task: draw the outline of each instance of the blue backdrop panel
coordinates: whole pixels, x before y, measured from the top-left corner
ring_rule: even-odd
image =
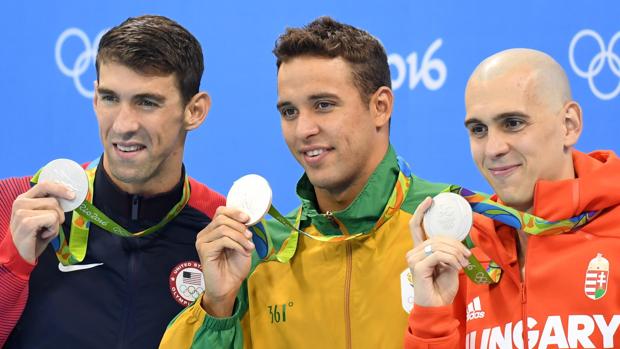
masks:
[[[600,148],[619,149],[617,118],[620,110],[620,5],[617,1],[579,2],[524,1],[514,2],[478,1],[305,1],[218,2],[204,1],[111,1],[104,2],[71,1],[57,2],[31,1],[3,3],[0,28],[0,91],[3,103],[0,136],[0,177],[31,174],[53,158],[64,157],[83,162],[98,156],[101,149],[91,98],[95,76],[93,61],[97,39],[103,31],[130,16],[152,13],[169,16],[188,28],[202,42],[207,66],[201,87],[213,97],[213,107],[202,127],[189,135],[186,151],[186,165],[193,176],[225,194],[236,177],[252,172],[264,175],[274,186],[274,203],[286,212],[296,205],[294,185],[302,170],[289,153],[281,135],[279,116],[275,107],[277,97],[275,60],[271,52],[276,38],[288,26],[300,26],[323,14],[368,30],[382,41],[389,54],[396,97],[392,126],[392,142],[420,176],[437,181],[457,183],[476,189],[490,190],[472,163],[464,123],[463,91],[469,74],[482,59],[500,50],[513,47],[528,47],[543,50],[558,60],[568,73],[574,96],[584,109],[585,129],[577,148],[588,151]]]

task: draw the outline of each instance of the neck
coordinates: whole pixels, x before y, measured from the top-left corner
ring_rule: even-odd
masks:
[[[174,181],[169,180],[167,181],[156,180],[156,179],[151,180],[147,183],[128,183],[122,182],[118,180],[112,176],[110,177],[113,183],[117,186],[123,191],[129,194],[142,196],[145,197],[149,197],[168,192],[172,190],[178,182],[181,174],[180,170],[177,177]]]
[[[364,188],[369,179],[386,155],[390,144],[386,143],[383,147],[378,147],[379,151],[376,152],[368,158],[366,167],[362,170],[352,179],[343,186],[338,188],[324,188],[314,187],[318,205],[321,212],[334,211],[341,211],[346,209],[356,198]]]
[[[129,194],[142,196],[145,197],[149,197],[153,196],[171,191],[178,183],[182,174],[182,163],[179,163],[177,167],[172,171],[167,171],[169,172],[167,176],[156,176],[147,179],[134,182],[126,182],[118,178],[107,169],[109,168],[104,159],[103,163],[104,167],[103,169],[114,185],[115,185],[121,190]]]
[[[321,212],[334,211],[341,211],[347,208],[352,203],[363,188],[368,178],[363,181],[359,181],[362,183],[356,183],[349,186],[343,191],[337,192],[331,192],[327,190],[318,188],[315,187],[315,192],[319,208]]]

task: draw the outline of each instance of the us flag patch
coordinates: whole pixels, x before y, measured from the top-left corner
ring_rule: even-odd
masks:
[[[171,271],[169,278],[170,291],[173,298],[182,306],[187,306],[197,299],[201,295],[204,290],[205,286],[200,264],[195,261],[186,261],[175,266]]]

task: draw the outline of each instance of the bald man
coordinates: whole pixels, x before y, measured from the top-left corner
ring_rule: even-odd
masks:
[[[470,235],[476,248],[469,250],[458,240],[443,238],[426,238],[421,222],[432,201],[429,197],[420,204],[410,223],[416,247],[406,255],[413,274],[414,305],[405,342],[407,348],[524,348],[523,342],[530,348],[620,348],[620,161],[612,151],[601,151],[585,154],[574,149],[582,129],[582,113],[579,105],[572,99],[567,77],[559,64],[542,52],[526,49],[513,49],[500,52],[484,60],[474,71],[468,82],[465,95],[466,111],[465,125],[469,133],[472,156],[479,170],[495,191],[492,200],[551,222],[567,219],[592,212],[569,232],[557,235],[552,224],[542,225],[543,235],[532,235],[476,214]],[[499,282],[489,285],[474,283],[461,272],[472,252],[485,267],[493,260],[502,270]]]

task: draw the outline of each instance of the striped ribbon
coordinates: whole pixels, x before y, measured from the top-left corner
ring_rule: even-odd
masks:
[[[287,219],[272,205],[268,212],[270,216],[291,230],[289,237],[283,243],[278,251],[275,250],[271,237],[266,228],[266,225],[264,220],[249,228],[253,233],[253,241],[256,247],[257,253],[261,259],[268,261],[278,261],[286,264],[292,258],[296,251],[299,233],[311,239],[323,242],[340,242],[354,239],[374,233],[399,210],[406,197],[411,185],[411,172],[409,166],[403,158],[397,157],[399,168],[399,175],[386,205],[380,217],[370,231],[352,234],[349,234],[345,226],[334,217],[334,221],[338,224],[341,230],[345,233],[341,235],[323,235],[319,233],[311,234],[300,229],[299,228],[302,212],[301,206],[297,212],[294,224]]]
[[[94,192],[94,180],[99,158],[89,163],[89,167],[85,170],[88,180],[88,192],[85,200],[72,214],[72,218],[70,234],[70,239],[68,239],[61,225],[59,235],[51,242],[59,261],[64,265],[71,265],[79,263],[84,259],[87,248],[90,224],[91,222],[108,232],[123,237],[141,237],[154,233],[163,227],[178,215],[178,214],[185,206],[189,200],[190,192],[189,177],[185,175],[182,195],[180,201],[176,203],[161,221],[155,225],[139,232],[132,233],[128,231],[95,207],[92,203]],[[33,177],[31,181],[35,185],[38,181],[41,169]]]
[[[556,235],[574,231],[588,223],[598,215],[601,211],[589,211],[571,218],[555,221],[549,221],[531,214],[508,207],[492,200],[487,196],[456,185],[452,185],[442,191],[458,194],[465,198],[470,204],[473,211],[524,232],[530,235],[543,236]],[[478,284],[488,284],[497,283],[501,276],[501,269],[495,262],[491,261],[486,271],[472,253],[469,259],[470,264],[464,269],[465,272],[472,281]],[[464,242],[469,248],[473,248],[474,244],[469,235]]]

